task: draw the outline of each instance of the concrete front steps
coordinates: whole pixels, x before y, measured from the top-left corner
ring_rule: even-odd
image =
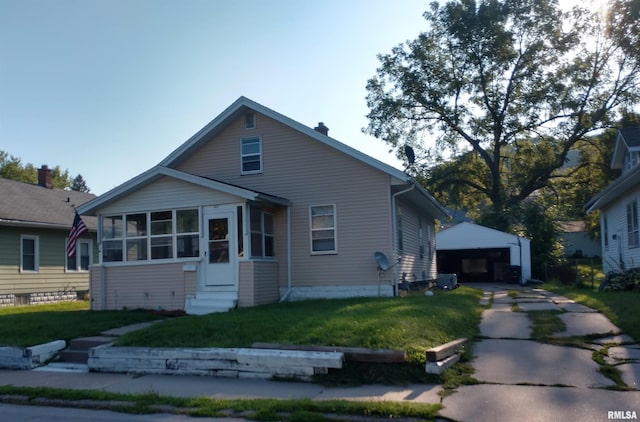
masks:
[[[226,312],[236,307],[238,298],[237,296],[237,292],[198,292],[195,297],[193,296],[187,296],[185,307],[186,313],[190,315],[201,315],[213,313]]]
[[[61,363],[66,363],[87,364],[89,353],[89,349],[102,345],[111,343],[117,338],[112,336],[94,336],[92,337],[88,337],[73,339],[69,342],[69,347],[59,353],[58,359],[54,362]]]

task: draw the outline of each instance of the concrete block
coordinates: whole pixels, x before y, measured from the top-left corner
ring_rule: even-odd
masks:
[[[460,358],[460,354],[454,354],[440,361],[434,362],[427,362],[425,368],[425,372],[432,374],[442,374],[445,370],[453,365],[458,362]]]

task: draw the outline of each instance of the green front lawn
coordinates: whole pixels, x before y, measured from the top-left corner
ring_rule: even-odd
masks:
[[[105,330],[131,324],[158,319],[157,315],[142,311],[115,311],[95,312],[89,311],[89,303],[85,301],[77,301],[43,305],[20,306],[0,308],[0,346],[10,346],[27,347],[55,340],[63,340],[68,341],[73,338],[98,335]]]
[[[609,320],[627,334],[634,338],[635,342],[640,342],[640,292],[600,292],[597,288],[600,283],[595,283],[596,288],[577,287],[564,285],[557,283],[545,283],[542,288],[558,293],[586,306],[596,309],[606,315]]]
[[[231,312],[198,316],[190,316],[169,320],[145,330],[131,333],[120,338],[117,345],[124,346],[177,347],[250,347],[253,342],[288,344],[337,346],[406,350],[410,363],[425,364],[425,349],[462,337],[473,338],[478,332],[481,310],[478,304],[481,294],[479,290],[462,287],[451,292],[438,291],[432,296],[416,293],[406,297],[382,298],[356,298],[332,300],[313,300],[281,303],[235,310]]]

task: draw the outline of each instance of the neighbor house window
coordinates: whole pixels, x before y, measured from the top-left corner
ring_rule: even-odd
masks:
[[[187,258],[200,256],[199,243],[200,238],[199,219],[199,213],[197,209],[186,209],[182,210],[167,210],[102,217],[102,245],[104,262],[118,262],[125,261],[129,262],[159,259]]]
[[[627,222],[628,240],[628,244],[629,248],[635,248],[640,246],[639,230],[638,223],[638,214],[637,201],[634,200],[633,202],[627,204],[626,215],[627,213]]]
[[[624,165],[625,171],[628,171],[635,167],[640,161],[640,153],[636,151],[629,151],[625,156],[624,161]]]
[[[310,206],[310,212],[311,244],[311,252],[314,254],[320,254],[333,253],[337,252],[336,219],[336,212],[335,205],[322,205],[318,206]]]
[[[250,220],[251,242],[251,257],[271,257],[275,256],[274,218],[272,214],[255,207],[250,207]]]
[[[37,272],[39,269],[39,236],[23,235],[22,234],[20,246],[21,256],[20,268],[21,272]]]
[[[419,244],[419,255],[421,259],[424,258],[424,253],[425,249],[424,238],[423,224],[422,219],[419,219],[419,228],[418,232]]]
[[[92,241],[88,239],[78,239],[76,246],[76,252],[74,256],[70,257],[66,255],[66,271],[88,271],[89,267],[92,263],[93,248],[92,247]]]
[[[262,152],[261,137],[251,137],[249,138],[242,138],[241,143],[241,164],[242,174],[260,173],[262,170]]]
[[[608,221],[607,216],[606,214],[602,214],[602,220],[603,234],[604,246],[608,251],[609,243],[609,238]]]

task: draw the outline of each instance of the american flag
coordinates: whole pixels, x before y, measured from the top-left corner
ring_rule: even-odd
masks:
[[[67,256],[71,257],[75,256],[76,244],[78,239],[84,232],[89,231],[76,210],[73,225],[69,234],[66,248],[66,252]]]

